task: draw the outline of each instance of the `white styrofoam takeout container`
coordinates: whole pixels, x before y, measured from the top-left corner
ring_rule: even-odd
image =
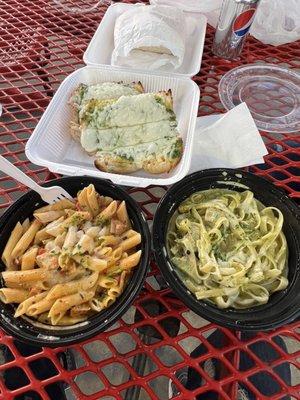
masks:
[[[198,87],[192,80],[182,77],[143,73],[126,69],[105,66],[97,67],[87,66],[73,72],[62,82],[27,143],[25,151],[29,160],[38,165],[47,167],[50,171],[70,176],[88,175],[108,179],[117,184],[130,186],[145,187],[153,184],[158,185],[170,185],[182,179],[189,172],[192,154],[192,146],[197,115],[200,92]],[[89,156],[80,145],[71,138],[69,126],[71,116],[68,101],[73,90],[81,83],[90,84],[102,83],[107,81],[117,82],[122,81],[127,83],[141,81],[146,92],[154,92],[171,89],[174,101],[174,110],[176,114],[178,123],[178,129],[184,142],[184,151],[181,161],[170,173],[157,175],[151,174],[141,171],[126,175],[108,173],[97,170],[94,164],[94,157]]]
[[[117,3],[108,8],[100,24],[86,50],[83,56],[85,64],[94,66],[103,65],[111,65],[111,58],[114,47],[114,30],[116,19],[123,13],[135,7],[140,7],[145,6],[140,4],[133,4]],[[207,20],[205,16],[200,14],[194,15],[188,12],[187,16],[191,17],[193,22],[194,28],[187,37],[185,53],[182,65],[177,70],[163,71],[155,71],[175,75],[184,76],[189,78],[197,74],[200,70],[205,37]]]

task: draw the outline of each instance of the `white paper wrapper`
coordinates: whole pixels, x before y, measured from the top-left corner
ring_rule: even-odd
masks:
[[[113,52],[111,61],[112,65],[119,65],[152,70],[159,69],[166,66],[168,70],[178,68],[182,63],[185,51],[186,21],[184,14],[181,10],[168,6],[140,6],[126,12],[121,15],[116,21],[114,35],[115,47]]]
[[[257,128],[246,103],[242,103],[225,114],[218,115],[214,115],[198,118],[194,138],[192,160],[189,173],[205,169],[214,168],[239,168],[261,163],[264,163],[263,156],[268,153],[261,136]]]

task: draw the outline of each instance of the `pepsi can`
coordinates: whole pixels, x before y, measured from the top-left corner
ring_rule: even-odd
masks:
[[[255,14],[260,0],[223,0],[221,11],[215,36],[212,50],[215,55],[227,59],[236,59],[241,52],[245,41],[255,17]]]

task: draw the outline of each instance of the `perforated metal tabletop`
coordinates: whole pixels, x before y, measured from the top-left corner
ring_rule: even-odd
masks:
[[[0,400],[69,399],[135,400],[154,399],[166,400],[170,398],[181,400],[196,399],[234,399],[246,394],[252,399],[300,399],[300,321],[270,332],[245,335],[209,323],[188,310],[172,293],[161,277],[158,269],[152,260],[150,271],[142,292],[121,320],[107,331],[87,341],[69,348],[49,349],[23,346],[0,330]],[[0,153],[38,182],[44,182],[57,177],[46,169],[29,163],[24,153],[25,144],[61,81],[71,72],[83,65],[82,56],[107,7],[101,7],[95,12],[81,15],[68,13],[56,7],[53,1],[0,0],[0,103],[4,106],[0,122]],[[201,94],[199,116],[224,112],[218,96],[218,82],[223,74],[237,65],[249,63],[273,63],[295,69],[300,68],[300,42],[276,47],[265,45],[252,38],[248,40],[240,61],[232,63],[214,58],[211,52],[214,30],[208,26],[201,70],[194,80],[200,86]],[[298,202],[300,198],[300,134],[273,134],[261,132],[269,151],[264,164],[253,166],[249,170],[269,179],[282,188]],[[140,204],[150,224],[157,204],[166,189],[162,187],[152,187],[145,189],[130,189],[130,193]],[[2,212],[27,189],[12,179],[0,173],[0,207]],[[268,392],[260,381],[269,382]],[[217,364],[221,373],[216,374],[213,370]]]

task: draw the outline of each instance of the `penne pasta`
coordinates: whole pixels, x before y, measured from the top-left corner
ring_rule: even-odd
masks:
[[[62,247],[63,247],[64,250],[67,250],[72,249],[77,242],[77,233],[78,229],[76,226],[72,226],[72,225],[68,227],[68,230]]]
[[[28,298],[21,303],[20,303],[15,312],[14,316],[17,317],[26,313],[27,313],[28,308],[32,305],[46,297],[47,293],[48,292],[43,292],[38,294],[37,294]]]
[[[101,272],[107,269],[108,264],[106,260],[102,259],[99,259],[95,257],[89,256],[83,256],[81,261],[84,266],[92,271]]]
[[[1,274],[5,287],[0,288],[0,300],[4,303],[18,303],[14,317],[26,315],[48,325],[71,325],[83,321],[92,315],[103,310],[113,304],[122,293],[134,267],[139,263],[141,251],[136,248],[141,242],[141,235],[132,229],[125,203],[97,193],[93,185],[81,189],[73,203],[67,199],[36,209],[31,221],[27,218],[22,224],[18,222],[14,228],[1,256],[6,268]]]
[[[51,211],[41,212],[36,212],[33,214],[36,219],[43,224],[48,224],[46,223],[52,222],[56,220],[62,216],[65,215],[65,211],[63,210],[59,210],[55,211],[53,210],[49,210]]]
[[[53,287],[49,292],[47,296],[47,299],[56,299],[63,296],[68,295],[74,294],[80,291],[86,291],[94,287],[98,279],[98,274],[99,273],[95,272],[90,275],[86,277],[76,280],[62,284],[58,284]]]
[[[13,260],[19,257],[24,254],[24,253],[27,249],[33,240],[37,232],[41,226],[42,225],[39,221],[35,220],[31,223],[31,224],[27,231],[23,234],[17,243],[12,251],[11,256]]]
[[[37,269],[28,270],[22,271],[6,271],[2,272],[2,278],[4,279],[5,283],[16,283],[20,284],[31,281],[41,281],[45,280],[49,272],[45,269],[39,268]]]
[[[63,199],[51,205],[48,205],[35,210],[35,212],[40,212],[40,213],[49,211],[53,211],[69,209],[75,209],[76,207],[75,203],[68,199]]]
[[[23,228],[19,221],[13,230],[7,243],[5,247],[1,258],[7,268],[7,270],[12,270],[17,269],[14,265],[13,263],[12,252],[15,247],[20,239],[23,233]]]
[[[4,303],[6,304],[11,303],[21,303],[28,298],[29,292],[28,290],[15,288],[1,288],[0,291],[0,300]]]
[[[34,240],[34,244],[38,245],[49,238],[52,238],[51,234],[46,231],[46,228],[39,230],[36,234]]]
[[[30,226],[30,222],[29,218],[26,218],[23,222],[22,224],[23,232],[24,233],[27,231]]]
[[[92,310],[99,312],[108,307],[114,303],[116,299],[115,296],[106,294],[106,295],[99,297],[95,297],[89,301],[89,304]]]
[[[112,218],[116,212],[118,206],[117,201],[114,200],[99,214],[97,215],[96,219],[96,223],[99,224],[100,224]]]
[[[66,232],[62,232],[64,233],[57,235],[59,236],[56,236],[54,240],[54,244],[60,248],[62,248],[65,241],[65,239],[67,234]]]
[[[86,229],[86,235],[90,236],[91,238],[95,238],[99,235],[100,229],[100,227],[96,226],[92,226],[94,227],[90,227]]]
[[[58,235],[63,233],[64,229],[62,224],[64,220],[64,218],[63,216],[57,219],[57,220],[50,223],[44,228],[45,232],[52,236],[57,237]]]
[[[73,215],[76,211],[77,210],[71,209],[66,209],[65,212],[66,216],[69,217]]]
[[[123,251],[125,251],[131,249],[135,247],[139,244],[141,243],[141,236],[139,233],[135,232],[135,234],[123,240],[120,245]]]
[[[118,283],[117,279],[115,278],[109,277],[105,275],[100,275],[97,282],[97,285],[103,288],[108,289],[112,287],[117,285]]]
[[[52,325],[57,325],[57,324],[61,318],[65,315],[66,311],[70,309],[72,307],[86,302],[93,298],[94,294],[94,291],[81,291],[79,292],[71,295],[65,296],[56,300],[55,301],[49,312],[49,316],[51,320]]]
[[[123,291],[127,274],[127,271],[123,271],[120,276],[119,279],[119,281],[117,281],[117,284],[110,287],[107,293],[110,296],[118,297]]]
[[[116,225],[115,232],[117,235],[121,234],[129,229],[131,225],[130,222],[125,201],[122,201],[117,210],[116,214],[118,219],[121,223],[121,225]]]
[[[123,270],[127,270],[132,268],[136,266],[139,262],[141,257],[141,252],[140,250],[136,252],[123,259],[121,259],[119,263],[119,267]]]
[[[51,308],[55,301],[55,299],[48,299],[47,296],[46,297],[35,303],[29,306],[26,312],[26,314],[30,316],[34,316],[38,315],[47,311]]]
[[[111,235],[107,235],[100,237],[98,240],[98,247],[102,248],[103,247],[110,246],[114,246],[118,245],[121,242],[121,238],[117,236]]]
[[[89,210],[93,216],[99,215],[100,209],[98,201],[98,195],[93,185],[89,185],[86,189],[86,196]]]
[[[74,226],[78,225],[83,222],[91,219],[91,215],[89,212],[85,211],[76,211],[76,212],[65,220],[64,221],[61,226],[62,229],[65,229],[72,225]]]
[[[108,267],[110,267],[114,265],[116,265],[117,261],[121,259],[123,252],[121,247],[119,247],[117,248],[111,252],[107,258],[108,263]]]
[[[88,210],[88,206],[87,193],[86,188],[85,188],[79,192],[77,196],[77,200],[80,208],[80,210],[84,210],[86,211]]]
[[[33,269],[36,263],[36,259],[39,248],[36,246],[37,247],[32,247],[27,250],[23,255],[21,261],[21,269],[24,270],[29,270]]]
[[[104,247],[99,249],[94,250],[96,251],[98,257],[103,258],[107,258],[111,256],[109,255],[111,255],[113,251],[112,247],[106,246],[108,247]]]
[[[95,248],[95,244],[93,238],[90,236],[86,234],[83,234],[79,241],[74,248],[72,252],[72,254],[76,255],[77,254],[82,254],[87,253],[92,254]]]

